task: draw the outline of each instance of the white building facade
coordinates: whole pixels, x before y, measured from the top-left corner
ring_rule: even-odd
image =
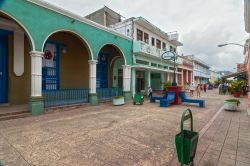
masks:
[[[217,72],[213,70],[210,70],[210,77],[209,82],[213,84],[214,84],[221,79],[221,77],[220,73]]]
[[[183,46],[178,40],[178,33],[167,34],[152,24],[142,17],[133,18],[135,17],[128,19],[111,26],[111,28],[123,34],[133,38],[133,53],[132,78],[131,89],[133,93],[146,91],[147,87],[151,86],[154,91],[163,90],[163,84],[168,81],[172,82],[174,77],[174,63],[171,61],[166,61],[162,60],[161,56],[163,52],[168,51],[172,51],[176,52],[178,46]],[[176,81],[178,81],[178,74],[182,74],[177,69],[177,67],[180,62],[177,59],[176,72]]]
[[[195,57],[193,57],[193,79],[196,84],[201,84],[208,83],[210,78],[210,66],[201,60]]]

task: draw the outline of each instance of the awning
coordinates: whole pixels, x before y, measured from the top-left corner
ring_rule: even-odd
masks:
[[[233,77],[245,77],[247,73],[245,69],[244,71],[241,71],[226,75],[225,75],[220,78],[225,79]]]

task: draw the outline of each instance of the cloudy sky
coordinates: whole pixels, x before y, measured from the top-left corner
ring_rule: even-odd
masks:
[[[138,0],[134,1],[128,0],[52,0],[45,0],[78,14],[84,16],[104,6],[105,5],[116,11],[126,18],[133,17],[142,16],[155,25],[167,32],[178,30],[181,36],[180,40],[185,45],[179,49],[179,53],[188,54],[193,54],[212,66],[217,70],[229,70],[234,71],[237,63],[242,63],[244,59],[243,48],[231,45],[220,48],[216,46],[221,43],[232,42],[242,43],[243,45],[248,36],[244,29],[244,5],[243,0],[176,0]]]

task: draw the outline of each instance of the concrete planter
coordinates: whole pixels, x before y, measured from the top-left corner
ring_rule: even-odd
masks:
[[[112,98],[113,104],[113,105],[117,106],[122,105],[125,103],[124,96],[116,96]]]
[[[229,100],[225,100],[224,103],[224,110],[231,111],[236,111],[238,107],[239,103],[239,100],[231,99]]]

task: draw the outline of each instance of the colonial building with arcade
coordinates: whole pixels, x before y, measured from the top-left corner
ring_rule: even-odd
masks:
[[[87,103],[96,104],[101,100],[105,100],[111,98],[119,88],[119,93],[123,93],[126,99],[131,99],[131,91],[130,87],[131,77],[132,53],[132,38],[127,36],[75,14],[45,2],[37,0],[22,0],[16,1],[2,0],[0,3],[0,73],[0,104],[4,104],[8,106],[22,104],[28,105],[29,109],[34,115],[43,113],[45,108],[47,107],[80,103]]]

